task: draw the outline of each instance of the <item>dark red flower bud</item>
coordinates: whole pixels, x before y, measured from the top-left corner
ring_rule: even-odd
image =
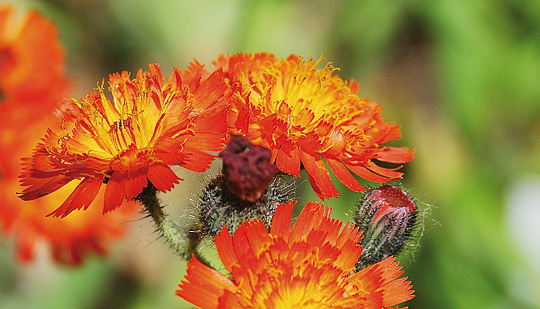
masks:
[[[401,188],[395,185],[383,185],[381,187],[367,191],[359,202],[358,208],[354,220],[364,234],[364,238],[359,242],[363,247],[362,254],[357,264],[357,268],[363,268],[376,263],[386,258],[391,255],[396,255],[401,251],[407,241],[410,237],[415,224],[417,213],[417,208],[411,196]]]
[[[251,144],[248,140],[238,135],[231,135],[230,143],[219,155],[223,160],[223,172],[225,184],[229,191],[237,195],[240,199],[252,202],[257,200],[261,197],[276,174],[278,170],[276,166],[270,163],[271,155],[271,151],[261,146]]]
[[[255,201],[242,200],[236,195],[231,193],[224,184],[224,176],[220,175],[210,181],[196,201],[197,203],[199,232],[204,236],[214,237],[227,225],[229,231],[233,233],[243,222],[260,218],[269,229],[274,214],[279,204],[286,203],[292,201],[295,194],[294,185],[285,181],[280,177],[276,177],[269,185],[260,198]]]

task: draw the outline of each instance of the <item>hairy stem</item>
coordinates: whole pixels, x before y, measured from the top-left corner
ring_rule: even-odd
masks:
[[[196,248],[200,241],[200,239],[195,231],[184,231],[180,225],[168,217],[160,203],[160,200],[157,195],[159,190],[149,181],[148,185],[135,199],[143,204],[147,213],[153,220],[160,235],[164,237],[172,249],[176,251],[181,257],[188,261],[190,260],[193,255],[202,263],[209,266],[209,262],[198,252]]]

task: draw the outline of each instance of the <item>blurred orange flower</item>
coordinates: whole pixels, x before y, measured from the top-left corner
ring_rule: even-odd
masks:
[[[362,248],[358,243],[362,235],[355,226],[347,224],[342,228],[342,222],[330,218],[331,210],[316,202],[308,202],[291,229],[291,220],[294,203],[281,204],[276,211],[269,234],[261,220],[242,223],[232,238],[226,227],[215,239],[215,244],[224,267],[231,274],[232,279],[201,263],[194,257],[188,264],[187,275],[180,284],[176,294],[193,304],[202,308],[379,308],[385,308],[399,304],[414,297],[410,283],[405,277],[397,278],[403,273],[392,257],[354,273],[356,262],[360,256]]]
[[[220,69],[210,75],[200,63],[193,63],[185,73],[175,68],[169,80],[164,79],[159,64],[151,64],[149,73],[141,71],[131,80],[127,72],[112,74],[109,78],[109,88],[112,94],[112,101],[106,97],[103,87],[79,100],[65,101],[61,108],[62,130],[59,134],[49,130],[42,142],[35,149],[31,158],[25,159],[21,183],[26,187],[20,197],[24,200],[32,200],[52,193],[75,179],[83,179],[62,205],[50,214],[65,217],[74,210],[88,207],[94,199],[102,184],[106,182],[104,213],[116,209],[125,201],[133,200],[150,183],[162,192],[170,190],[179,179],[169,166],[179,165],[190,170],[200,172],[206,170],[215,156],[206,152],[222,150],[226,127],[227,89]]]
[[[250,139],[251,143],[265,147],[273,152],[271,162],[276,164],[282,172],[300,177],[301,164],[306,169],[311,184],[318,196],[323,199],[340,195],[332,183],[325,161],[336,176],[345,186],[354,191],[361,191],[365,188],[349,171],[369,181],[382,182],[401,178],[402,173],[396,171],[401,167],[391,168],[383,168],[376,164],[373,160],[395,163],[404,163],[412,160],[414,152],[404,147],[400,148],[386,146],[382,144],[400,137],[400,127],[394,124],[385,122],[381,115],[382,109],[378,103],[359,98],[356,94],[360,88],[354,79],[347,83],[333,74],[337,69],[330,64],[321,69],[315,68],[323,61],[303,60],[298,56],[292,55],[285,59],[280,59],[268,53],[248,54],[242,53],[230,56],[220,56],[214,63],[214,67],[223,69],[233,89],[239,89],[237,99],[229,115],[229,131]]]
[[[19,261],[28,262],[32,260],[40,246],[48,245],[54,260],[61,263],[76,265],[81,263],[85,255],[92,253],[105,254],[107,245],[110,240],[121,236],[125,232],[121,223],[132,218],[136,208],[105,217],[98,211],[94,211],[83,217],[75,216],[65,220],[54,218],[45,218],[46,214],[56,208],[67,195],[67,187],[62,191],[39,201],[23,202],[17,197],[16,192],[20,191],[18,176],[21,172],[20,157],[28,154],[40,139],[41,132],[56,125],[58,120],[53,113],[58,101],[68,93],[69,83],[64,71],[64,57],[63,50],[59,43],[56,27],[36,12],[28,12],[19,20],[15,18],[15,13],[11,7],[0,7],[0,92],[3,96],[0,100],[0,185],[0,221],[2,232],[15,238],[16,254]]]

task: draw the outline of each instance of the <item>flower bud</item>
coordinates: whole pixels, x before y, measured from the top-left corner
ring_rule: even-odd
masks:
[[[197,216],[200,228],[198,232],[205,236],[213,237],[222,231],[225,223],[232,234],[242,222],[255,219],[261,219],[268,228],[271,222],[277,206],[281,203],[286,203],[293,200],[294,194],[294,189],[293,185],[287,183],[280,177],[275,177],[259,199],[252,201],[241,199],[238,195],[231,193],[226,185],[225,178],[223,175],[219,175],[208,184],[201,195],[197,199],[197,208],[198,212]]]
[[[253,145],[246,139],[239,135],[231,135],[230,143],[219,155],[223,160],[223,168],[224,182],[230,192],[236,194],[240,199],[252,202],[259,200],[276,174],[278,170],[276,166],[270,163],[271,155],[270,150],[258,145]]]
[[[402,249],[407,241],[410,237],[415,224],[417,213],[417,208],[411,196],[401,188],[395,185],[383,185],[381,187],[367,191],[359,202],[354,219],[355,222],[363,232],[364,237],[359,243],[364,247],[356,268],[360,269],[381,261],[389,256],[398,254]]]

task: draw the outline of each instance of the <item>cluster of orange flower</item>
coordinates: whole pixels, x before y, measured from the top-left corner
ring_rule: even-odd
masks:
[[[323,59],[316,61],[292,55],[285,60],[266,53],[219,56],[212,71],[195,61],[185,70],[174,68],[169,78],[164,78],[159,64],[151,64],[148,71],[141,70],[133,77],[127,72],[110,74],[107,89],[102,86],[80,99],[66,97],[71,83],[63,73],[63,55],[54,26],[36,13],[30,13],[21,21],[15,21],[11,8],[0,8],[0,145],[5,150],[0,157],[0,221],[5,234],[15,234],[18,241],[18,256],[24,261],[30,260],[38,243],[48,243],[57,262],[79,264],[84,255],[91,252],[104,253],[107,241],[122,234],[119,222],[133,217],[149,188],[166,193],[180,180],[170,166],[178,166],[197,172],[204,172],[219,152],[237,135],[268,152],[265,163],[276,167],[281,173],[299,177],[303,167],[316,194],[322,199],[339,196],[331,180],[330,171],[349,189],[359,193],[367,188],[355,178],[382,183],[401,178],[400,167],[384,168],[375,162],[405,163],[413,159],[414,152],[408,149],[385,146],[386,142],[399,138],[399,126],[384,121],[380,104],[357,97],[358,85],[355,81],[345,82],[333,73],[337,70],[330,64],[318,69]],[[232,279],[192,258],[188,265],[188,273],[176,294],[201,307],[320,307],[328,303],[338,307],[386,308],[413,298],[410,282],[398,277],[403,273],[391,255],[363,269],[355,268],[362,252],[359,227],[330,219],[330,210],[318,203],[308,202],[291,230],[293,202],[277,206],[269,231],[260,220],[245,220],[230,237],[226,224],[214,240],[222,262]],[[238,194],[258,199],[262,194]],[[254,159],[253,168],[265,167]],[[44,137],[34,135],[46,131]]]

